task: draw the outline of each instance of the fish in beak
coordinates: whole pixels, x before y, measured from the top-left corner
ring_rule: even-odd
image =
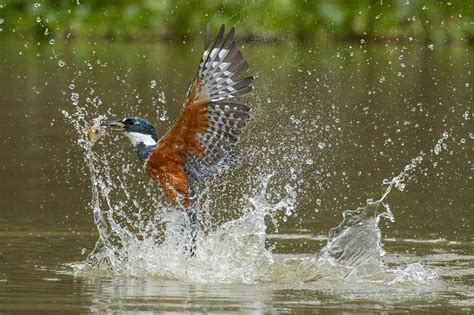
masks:
[[[101,115],[93,119],[92,124],[88,129],[87,134],[89,141],[90,141],[92,145],[105,135],[106,128],[107,122],[108,121],[107,117]]]
[[[118,120],[109,120],[105,115],[101,115],[93,119],[92,124],[88,129],[87,134],[89,141],[93,144],[103,137],[106,133],[107,129],[122,131],[125,129],[126,125]]]

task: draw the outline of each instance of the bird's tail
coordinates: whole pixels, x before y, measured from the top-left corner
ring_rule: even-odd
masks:
[[[199,229],[197,216],[198,216],[199,203],[197,189],[196,191],[194,182],[190,182],[189,186],[191,205],[185,209],[187,217],[187,222],[184,222],[183,227],[183,233],[185,236],[186,242],[184,248],[185,252],[189,252],[192,257],[196,255],[197,243],[197,238]]]
[[[197,211],[193,208],[187,212],[187,214],[190,228],[189,229],[188,243],[185,247],[185,251],[188,251],[188,247],[191,257],[192,257],[196,255],[197,243],[198,225],[197,218]]]

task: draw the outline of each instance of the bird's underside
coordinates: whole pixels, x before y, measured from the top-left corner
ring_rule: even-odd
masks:
[[[248,65],[236,45],[234,38],[234,27],[225,38],[223,25],[211,47],[210,44],[210,34],[207,30],[204,50],[195,80],[190,85],[187,91],[182,111],[172,127],[161,139],[145,161],[145,168],[148,175],[159,183],[163,190],[166,199],[174,205],[180,203],[187,208],[192,204],[192,183],[201,181],[211,176],[217,175],[236,164],[237,159],[236,148],[239,137],[249,118],[249,106],[233,101],[234,98],[248,94],[252,89],[252,84],[253,77],[240,78],[248,69]]]

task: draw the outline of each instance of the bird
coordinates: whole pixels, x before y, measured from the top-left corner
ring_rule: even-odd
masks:
[[[122,132],[131,142],[148,176],[159,184],[167,201],[174,207],[180,207],[185,211],[189,220],[190,255],[195,256],[198,228],[197,223],[198,195],[196,186],[207,179],[221,174],[235,167],[239,160],[237,145],[241,135],[251,116],[251,109],[249,105],[235,99],[250,93],[253,89],[254,76],[241,77],[250,69],[235,41],[235,27],[232,27],[225,37],[225,25],[222,25],[212,44],[209,25],[207,28],[203,52],[195,78],[189,84],[184,100],[181,112],[169,130],[160,139],[154,126],[145,119],[133,116],[118,120],[103,119],[101,126]]]

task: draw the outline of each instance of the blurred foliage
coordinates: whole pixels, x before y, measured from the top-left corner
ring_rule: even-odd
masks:
[[[238,26],[240,36],[273,41],[285,37],[307,40],[323,37],[330,38],[363,38],[379,40],[415,38],[421,40],[446,42],[451,40],[472,42],[474,38],[474,0],[429,1],[415,0],[370,0],[348,1],[323,0],[319,1],[301,0],[281,0],[267,1],[247,0],[243,1],[191,0],[186,1],[174,0],[119,0],[115,1],[99,0],[44,0],[40,1],[12,0],[0,0],[0,35],[11,34],[22,36],[33,34],[42,38],[50,37],[83,38],[100,37],[114,39],[141,40],[168,39],[184,40],[192,38],[205,28],[207,23],[216,28],[222,23]]]

